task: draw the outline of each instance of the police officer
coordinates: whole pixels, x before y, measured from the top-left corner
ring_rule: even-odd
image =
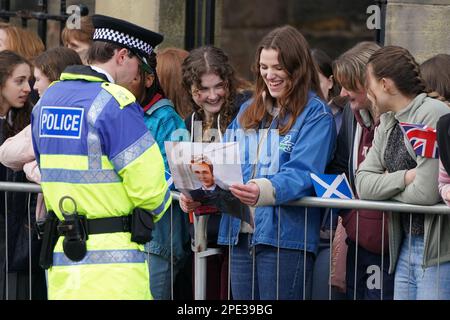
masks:
[[[47,252],[41,253],[41,259],[48,268],[48,299],[151,299],[148,271],[142,245],[150,233],[151,223],[160,219],[171,203],[171,196],[165,180],[163,160],[159,149],[144,123],[142,110],[131,93],[115,83],[129,83],[137,74],[139,67],[149,71],[146,57],[163,40],[163,36],[122,20],[94,14],[93,19],[95,31],[88,57],[91,66],[70,66],[61,76],[61,80],[50,87],[33,110],[32,117],[33,145],[42,175],[42,187],[47,209],[57,218],[55,227],[47,221],[44,240],[47,244]],[[141,234],[137,236],[134,232],[136,225],[141,228]]]

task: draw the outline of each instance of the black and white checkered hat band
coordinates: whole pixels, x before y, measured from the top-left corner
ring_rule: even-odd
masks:
[[[144,52],[149,55],[152,53],[153,49],[151,45],[141,40],[127,34],[106,28],[99,28],[94,31],[93,40],[105,40],[114,42],[119,43],[130,48],[136,49]]]

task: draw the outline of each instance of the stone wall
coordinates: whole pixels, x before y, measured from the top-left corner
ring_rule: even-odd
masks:
[[[445,53],[450,54],[450,25],[448,22],[450,15],[450,0],[389,0],[386,13],[386,32],[385,45],[398,45],[407,48],[416,58],[419,63],[439,53]]]
[[[160,16],[159,11],[160,0],[132,0],[132,5],[129,1],[117,0],[95,0],[95,13],[107,15],[122,19],[152,30],[158,30],[159,26],[159,20]]]
[[[375,4],[375,0],[276,0],[216,0],[216,33],[215,44],[225,49],[239,73],[248,78],[252,77],[250,69],[256,47],[261,38],[275,27],[290,24],[296,27],[305,35],[311,46],[324,49],[333,59],[359,41],[376,39],[376,31],[368,29],[366,23],[369,16],[366,11],[369,6]],[[388,0],[386,11],[385,44],[401,45],[409,49],[420,62],[440,52],[450,53],[450,25],[447,21],[450,14],[450,0]],[[184,48],[185,26],[185,0],[132,0],[133,4],[120,0],[68,0],[67,5],[83,3],[89,7],[91,13],[101,13],[116,16],[165,34],[165,40],[161,47],[175,46]],[[48,21],[47,47],[59,46],[60,23]],[[32,6],[29,0],[11,0],[11,10],[24,9],[38,10],[36,3]],[[49,13],[59,14],[60,0],[49,0],[48,5]],[[37,21],[30,21],[29,28],[37,31]],[[12,23],[20,25],[20,19],[12,19]]]
[[[173,0],[169,1],[160,1],[160,16],[159,31],[163,34],[165,38],[163,42],[160,47],[175,47],[184,48],[185,32],[185,0]]]
[[[254,59],[254,54],[257,45],[263,36],[275,27],[289,24],[298,28],[305,36],[312,47],[321,48],[334,58],[358,42],[365,40],[375,40],[375,31],[369,30],[366,25],[366,21],[369,16],[366,12],[368,6],[375,3],[371,0],[360,0],[356,1],[346,0],[337,1],[321,0],[260,0],[256,1],[242,0],[223,0],[222,28],[217,43],[226,50],[239,73],[247,78],[251,78],[250,66]]]

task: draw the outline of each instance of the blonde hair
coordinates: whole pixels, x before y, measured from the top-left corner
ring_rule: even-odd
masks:
[[[189,54],[189,52],[185,50],[176,48],[165,48],[156,54],[157,62],[156,71],[162,88],[167,98],[172,101],[178,114],[184,119],[193,111],[190,96],[182,86],[182,64],[184,60]]]
[[[345,89],[357,92],[364,88],[365,84],[366,66],[370,58],[377,50],[381,48],[376,42],[365,41],[359,43],[352,48],[341,55],[333,64],[333,71],[336,81]]]
[[[37,34],[31,31],[4,23],[0,23],[0,29],[4,30],[7,36],[6,44],[5,44],[8,50],[15,52],[28,60],[33,62],[35,58],[45,50],[45,47],[42,41]]]

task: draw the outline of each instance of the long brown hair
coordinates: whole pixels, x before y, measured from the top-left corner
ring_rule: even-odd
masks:
[[[420,69],[418,64],[412,55],[407,49],[397,46],[387,46],[376,51],[370,58],[368,62],[372,69],[374,77],[378,80],[385,78],[391,79],[395,84],[396,88],[405,96],[416,96],[422,93],[428,93],[426,84],[421,75]]]
[[[157,65],[156,69],[159,77],[161,87],[162,87],[168,99],[172,101],[178,114],[184,119],[193,111],[191,101],[191,97],[182,86],[182,64],[184,60],[190,53],[184,49],[172,48],[166,48],[158,52],[156,57],[157,59]]]
[[[7,120],[4,127],[4,137],[5,139],[13,136],[18,133],[30,123],[30,116],[32,107],[30,102],[28,100],[22,108],[16,108],[12,107],[8,112],[7,116]],[[7,80],[12,74],[17,66],[23,64],[27,64],[30,68],[30,72],[32,67],[29,61],[12,51],[7,50],[0,52],[0,91],[5,85]]]
[[[446,54],[439,54],[421,63],[420,69],[422,76],[429,90],[435,92],[434,96],[435,95],[438,99],[449,103],[450,99],[450,55]]]
[[[275,49],[278,53],[278,59],[280,64],[289,77],[288,86],[283,96],[278,99],[278,103],[281,107],[279,115],[281,119],[288,117],[286,123],[279,126],[280,134],[286,134],[291,128],[299,115],[300,115],[308,101],[308,93],[311,89],[320,97],[322,97],[318,75],[310,50],[309,44],[300,32],[292,26],[285,26],[273,30],[263,38],[258,47],[255,58],[253,69],[256,79],[256,88],[253,102],[245,111],[240,119],[241,124],[244,129],[257,129],[260,123],[265,119],[270,120],[272,118],[265,106],[263,99],[263,94],[267,89],[264,80],[259,71],[260,57],[262,49]],[[273,104],[276,102],[268,93],[265,99],[271,99]]]
[[[7,36],[7,40],[6,44],[7,50],[9,50],[17,53],[28,60],[28,61],[32,61],[40,54],[46,49],[42,41],[37,34],[31,31],[4,23],[0,23],[0,29],[4,30]]]
[[[229,61],[228,57],[223,50],[212,46],[204,46],[191,51],[188,56],[184,61],[182,67],[183,85],[186,91],[191,94],[191,104],[193,108],[199,115],[203,123],[203,130],[204,132],[216,124],[217,118],[216,116],[212,123],[206,123],[206,118],[203,110],[194,101],[192,97],[191,86],[201,88],[201,80],[202,76],[211,73],[215,74],[223,80],[226,86],[226,90],[225,101],[219,113],[221,119],[220,128],[223,133],[233,119],[234,110],[234,106],[237,90],[237,81],[234,70]]]

